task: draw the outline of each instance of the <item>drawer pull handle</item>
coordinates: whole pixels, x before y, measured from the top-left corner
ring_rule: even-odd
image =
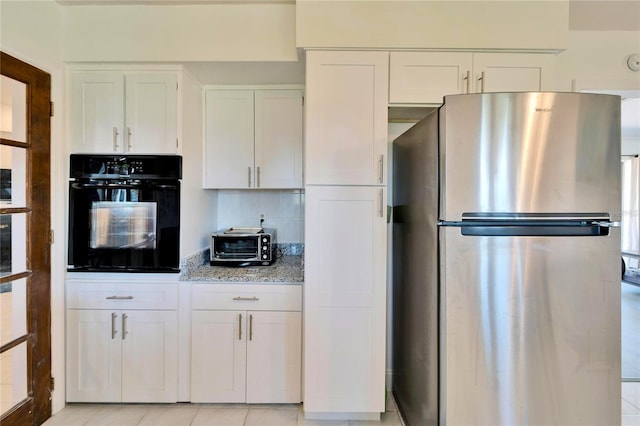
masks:
[[[234,297],[233,300],[236,301],[257,301],[260,299],[257,297]]]
[[[108,300],[131,300],[135,298],[132,296],[119,296],[113,295],[115,296],[109,296],[105,298]]]

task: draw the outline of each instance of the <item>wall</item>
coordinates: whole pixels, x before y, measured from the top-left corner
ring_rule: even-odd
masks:
[[[64,48],[64,61],[269,61],[297,61],[295,42],[295,4],[230,4],[192,5],[173,5],[151,6],[144,5],[68,6],[63,8]]]
[[[181,259],[207,248],[209,243],[207,232],[217,222],[217,202],[216,191],[206,191],[202,189],[204,163],[203,162],[203,141],[202,137],[203,119],[203,99],[201,86],[186,70],[180,83],[182,94],[182,113],[179,117],[179,129],[181,136],[181,153],[183,157],[183,178],[181,186]]]
[[[57,412],[65,406],[64,330],[64,283],[66,259],[65,247],[66,221],[65,191],[59,190],[66,187],[66,153],[63,134],[64,126],[64,73],[62,60],[61,15],[61,7],[52,0],[28,1],[13,1],[1,0],[0,5],[0,49],[51,74],[52,82],[52,99],[56,105],[56,114],[51,120],[51,224],[56,238],[51,247],[51,294],[52,374],[56,379],[56,388],[52,394],[53,413]]]
[[[623,90],[640,89],[640,72],[631,71],[627,66],[626,62],[629,55],[635,53],[640,53],[640,29],[635,31],[570,31],[567,50],[558,55],[556,64],[557,74],[557,89],[562,91],[595,89],[606,90]]]
[[[608,93],[620,95],[624,98],[635,98],[636,103],[640,97],[640,72],[630,70],[627,65],[627,58],[632,54],[640,53],[640,23],[635,30],[619,31],[570,31],[568,50],[558,55],[556,66],[557,73],[556,77],[557,91],[579,91]],[[640,117],[632,118],[625,123],[634,127],[623,129],[622,140],[622,154],[640,154],[640,138],[637,134],[640,129]],[[623,101],[623,115],[630,105],[626,105]],[[638,111],[637,107],[633,110]]]
[[[221,229],[231,227],[252,227],[259,226],[259,213],[265,213],[265,221],[263,226],[277,228],[277,243],[304,243],[304,190],[219,190],[217,215],[218,219],[217,228]]]
[[[296,43],[298,47],[390,48],[501,49],[511,48],[522,49],[561,49],[566,47],[568,32],[568,1],[350,1],[298,0],[296,4]]]

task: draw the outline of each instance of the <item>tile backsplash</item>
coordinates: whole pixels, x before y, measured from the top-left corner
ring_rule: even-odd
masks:
[[[261,213],[265,215],[265,220],[263,226],[277,229],[277,242],[282,243],[304,243],[304,190],[219,190],[217,211],[218,229],[230,227],[252,227],[259,226]]]

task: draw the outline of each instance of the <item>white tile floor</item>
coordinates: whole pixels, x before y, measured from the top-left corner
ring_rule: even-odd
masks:
[[[107,425],[122,426],[136,425],[159,426],[328,426],[363,426],[372,425],[403,426],[394,402],[390,396],[387,401],[387,411],[383,414],[380,422],[364,421],[313,421],[304,419],[301,404],[273,405],[209,404],[71,404],[44,423],[44,426]],[[622,411],[622,426],[640,426],[640,382],[623,382],[621,407]]]
[[[394,402],[390,396],[387,401],[387,412],[383,413],[380,422],[368,421],[320,421],[304,420],[301,404],[267,405],[224,404],[163,404],[159,405],[143,404],[70,404],[47,421],[44,426],[108,425],[119,426],[139,425],[158,426],[320,426],[365,426],[372,425],[403,426]]]
[[[640,426],[640,382],[622,382],[622,426]]]

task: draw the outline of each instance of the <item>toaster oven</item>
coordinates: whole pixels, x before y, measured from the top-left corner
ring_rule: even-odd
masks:
[[[219,230],[211,235],[210,248],[210,265],[242,266],[261,265],[271,265],[275,260],[276,229],[271,228],[231,228]]]

